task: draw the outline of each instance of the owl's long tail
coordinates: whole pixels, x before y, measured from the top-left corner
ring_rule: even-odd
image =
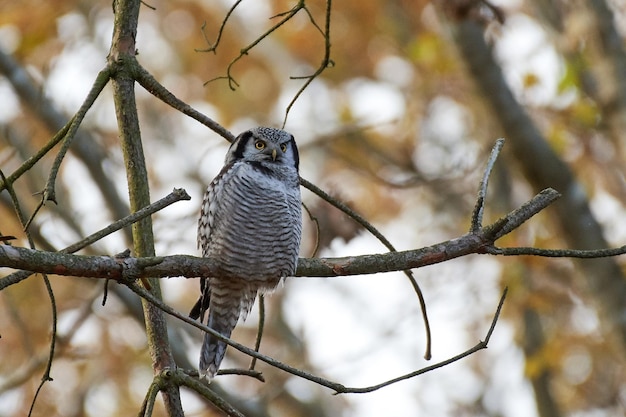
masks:
[[[235,327],[240,316],[246,317],[256,297],[256,291],[246,285],[239,285],[232,281],[211,280],[210,287],[209,315],[207,321],[207,325],[229,339]],[[199,371],[201,377],[205,377],[210,381],[216,374],[225,355],[227,344],[208,333],[205,333],[200,355]]]

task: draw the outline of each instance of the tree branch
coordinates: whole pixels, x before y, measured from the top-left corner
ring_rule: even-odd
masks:
[[[166,313],[171,315],[193,326],[211,334],[241,352],[291,374],[334,390],[335,394],[348,393],[363,393],[372,392],[397,382],[408,379],[439,368],[464,358],[482,349],[486,348],[493,332],[501,311],[506,296],[507,290],[505,289],[500,300],[493,319],[484,341],[481,341],[473,347],[458,355],[433,365],[418,370],[386,381],[379,384],[366,387],[347,387],[342,384],[325,379],[285,364],[227,338],[211,328],[196,321],[180,313],[164,303],[149,292],[134,283],[129,283],[129,288],[146,300]]]
[[[431,265],[470,254],[519,255],[527,254],[538,256],[557,257],[592,258],[612,256],[626,253],[626,246],[609,250],[562,250],[531,248],[496,248],[495,241],[514,230],[558,198],[559,194],[554,190],[546,189],[525,204],[490,225],[457,238],[419,249],[405,251],[338,258],[300,258],[295,276],[302,277],[331,277],[399,271]],[[40,251],[0,244],[0,266],[58,275],[108,279],[124,282],[141,277],[162,278],[180,276],[191,278],[221,274],[218,263],[212,259],[185,255],[119,258],[107,256],[86,256]]]
[[[224,79],[228,80],[229,88],[234,92],[239,85],[232,75],[232,69],[235,64],[245,56],[260,43],[271,34],[292,18],[296,14],[306,6],[304,0],[299,0],[295,6],[287,12],[279,15],[280,16],[286,15],[282,19],[248,45],[241,49],[239,55],[231,61],[227,67],[226,75],[214,78],[204,83],[204,85],[216,80]]]
[[[17,179],[31,168],[55,146],[66,137],[76,135],[76,139],[73,142],[72,152],[81,160],[99,188],[107,205],[113,214],[113,218],[121,218],[128,214],[127,204],[120,197],[116,187],[112,180],[105,174],[102,162],[105,158],[105,152],[90,132],[79,130],[73,133],[69,132],[72,126],[78,126],[76,120],[81,110],[69,120],[46,95],[42,94],[43,86],[37,83],[29,74],[26,69],[13,59],[13,57],[0,49],[0,70],[7,78],[25,106],[39,118],[54,135],[52,139],[34,155],[22,164],[17,170],[7,177],[7,183],[14,183]],[[94,98],[103,82],[103,73],[101,72],[96,79],[89,95]],[[6,187],[4,182],[0,180],[0,190]],[[48,195],[54,197],[54,192]],[[84,104],[81,108],[87,109]]]
[[[148,174],[140,130],[135,97],[135,80],[132,69],[136,66],[136,51],[135,42],[139,16],[140,2],[135,0],[115,0],[114,5],[114,29],[108,61],[112,74],[111,78],[114,102],[121,148],[123,154],[128,184],[130,208],[131,212],[136,212],[150,204]],[[156,373],[176,367],[169,343],[167,325],[164,313],[142,299],[148,344],[153,368]],[[145,217],[132,225],[133,248],[137,256],[151,256],[155,254],[151,217]],[[180,396],[180,391],[177,386],[167,385],[161,391],[165,409],[170,417],[183,417],[184,413]],[[143,281],[144,287],[151,287],[148,293],[157,298],[161,298],[159,282],[155,280]]]
[[[42,204],[48,201],[56,202],[55,182],[62,162],[74,139],[77,131],[85,116],[109,81],[111,73],[108,66],[100,71],[91,89],[77,113],[72,119],[68,130],[64,137],[61,147],[55,158],[43,195]]]
[[[324,72],[328,68],[334,66],[334,64],[330,56],[331,45],[330,34],[331,8],[332,0],[327,0],[326,3],[325,24],[323,32],[321,29],[316,23],[307,7],[302,3],[304,9],[307,13],[311,22],[321,33],[323,35],[325,44],[324,49],[324,56],[318,67],[313,74],[306,76],[289,77],[292,79],[306,79],[305,83],[300,87],[285,109],[285,115],[283,121],[283,127],[284,127],[291,109],[300,96],[316,78]]]
[[[223,137],[228,141],[232,143],[236,137],[233,134],[217,122],[195,109],[191,106],[178,98],[160,83],[144,68],[135,60],[133,70],[134,76],[138,83],[150,93],[162,101],[175,109],[199,122]]]
[[[189,200],[190,198],[184,189],[176,189],[167,196],[144,208],[122,219],[115,222],[95,233],[85,238],[80,241],[61,250],[60,253],[65,253],[70,254],[86,247],[112,233],[132,224],[180,200]],[[26,270],[22,270],[0,279],[0,291],[9,286],[17,283],[29,277],[33,272]]]
[[[467,66],[479,90],[479,94],[484,98],[504,130],[507,141],[511,146],[512,154],[528,181],[537,190],[550,186],[559,189],[563,194],[561,201],[555,205],[555,223],[559,225],[562,231],[562,235],[570,247],[595,250],[608,247],[602,228],[591,210],[585,189],[576,178],[572,170],[555,151],[528,114],[516,99],[492,53],[492,49],[485,39],[483,27],[466,14],[450,13],[451,31]],[[578,264],[581,275],[588,285],[603,317],[601,322],[619,336],[621,345],[626,348],[626,320],[624,320],[624,299],[626,299],[626,281],[618,264],[612,259],[604,258]],[[448,10],[461,11],[453,6]],[[437,2],[442,5],[447,2]]]
[[[379,384],[361,388],[355,388],[345,387],[343,391],[336,393],[369,393],[398,382],[403,381],[445,366],[469,356],[478,351],[487,348],[492,335],[500,315],[508,290],[506,287],[501,297],[490,326],[484,340],[479,341],[476,345],[462,353],[440,362],[420,369],[415,371],[389,380]]]

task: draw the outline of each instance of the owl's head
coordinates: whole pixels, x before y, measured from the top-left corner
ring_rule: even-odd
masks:
[[[240,160],[263,163],[265,165],[271,165],[276,164],[295,168],[297,172],[299,165],[299,153],[293,135],[283,130],[267,127],[255,127],[240,134],[231,145],[227,154],[225,163],[228,164],[235,161]]]

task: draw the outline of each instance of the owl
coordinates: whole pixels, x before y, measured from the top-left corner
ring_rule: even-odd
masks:
[[[296,269],[302,230],[301,200],[299,184],[299,153],[293,136],[285,131],[267,127],[256,127],[239,135],[231,145],[226,155],[224,167],[207,188],[203,198],[198,226],[198,244],[203,256],[213,258],[218,266],[213,276],[201,278],[201,296],[191,311],[190,318],[203,320],[208,309],[207,325],[228,338],[240,318],[245,320],[258,294],[273,290],[283,278],[294,275]],[[210,334],[205,333],[199,361],[200,376],[211,380],[215,375],[225,354],[227,345]]]

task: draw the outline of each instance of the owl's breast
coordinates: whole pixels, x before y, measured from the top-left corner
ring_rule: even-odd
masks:
[[[282,180],[277,175],[264,175],[252,167],[242,167],[238,173],[230,178],[223,186],[222,190],[215,198],[219,199],[211,232],[211,242],[207,255],[215,258],[219,262],[224,275],[230,275],[253,280],[275,279],[292,275],[295,271],[301,236],[301,215],[299,186]]]

